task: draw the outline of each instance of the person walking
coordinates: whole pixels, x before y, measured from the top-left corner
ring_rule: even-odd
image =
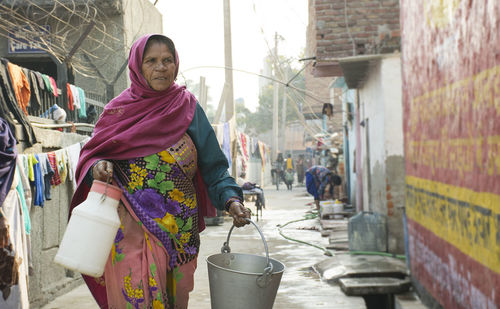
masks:
[[[175,82],[179,67],[179,58],[172,40],[162,35],[143,35],[131,47],[128,63],[131,86],[107,104],[95,127],[92,138],[82,148],[76,174],[78,186],[71,202],[71,210],[85,200],[93,180],[109,181],[124,190],[118,209],[121,222],[102,278],[83,277],[100,308],[188,308],[189,293],[194,287],[193,275],[196,268],[200,242],[199,234],[204,228],[204,216],[215,215],[215,207],[230,212],[235,226],[240,227],[249,223],[250,211],[243,206],[242,190],[228,173],[228,162],[217,141],[216,136],[203,110],[193,95]]]
[[[286,168],[284,177],[286,186],[287,185],[287,190],[292,190],[292,188],[294,177],[294,163],[290,153],[288,155],[286,161]]]

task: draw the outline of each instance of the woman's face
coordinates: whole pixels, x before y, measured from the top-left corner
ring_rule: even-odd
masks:
[[[144,53],[141,71],[148,84],[153,90],[160,91],[168,89],[173,82],[176,69],[175,59],[169,49],[165,44],[154,42]]]

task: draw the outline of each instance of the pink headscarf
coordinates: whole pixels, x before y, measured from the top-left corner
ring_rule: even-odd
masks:
[[[149,38],[156,34],[149,34],[138,39],[131,47],[128,64],[130,73],[131,86],[107,104],[96,125],[91,140],[82,148],[78,165],[76,170],[77,190],[71,204],[72,208],[82,202],[86,195],[81,189],[81,183],[87,172],[94,162],[103,159],[116,159],[120,160],[145,156],[164,150],[178,141],[187,130],[193,118],[196,106],[196,98],[188,91],[174,82],[169,88],[163,91],[155,91],[148,84],[141,72],[142,62],[145,47]],[[175,51],[177,69],[174,75],[178,75],[179,57]]]

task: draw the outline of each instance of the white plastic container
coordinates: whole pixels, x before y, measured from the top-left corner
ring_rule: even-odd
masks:
[[[334,214],[334,201],[330,200],[325,200],[327,201],[321,201],[319,202],[320,206],[320,217],[323,218],[327,217]]]
[[[117,209],[122,193],[121,188],[95,180],[85,201],[76,207],[75,207],[54,260],[54,262],[61,265],[66,268],[94,277],[99,277],[103,274],[105,265],[111,250],[116,234],[121,223],[118,214]]]
[[[339,213],[343,212],[344,204],[338,200],[337,199],[333,205],[334,220],[335,219],[343,219],[344,215]]]

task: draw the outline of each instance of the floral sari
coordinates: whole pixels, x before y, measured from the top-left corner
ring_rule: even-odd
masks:
[[[145,157],[115,161],[117,175],[117,183],[124,191],[126,199],[122,199],[119,209],[121,224],[105,269],[104,278],[94,279],[106,288],[108,308],[187,308],[188,295],[193,288],[193,275],[196,268],[196,259],[199,248],[198,210],[194,184],[192,180],[196,171],[196,150],[190,137],[186,134],[179,142],[165,150]]]

